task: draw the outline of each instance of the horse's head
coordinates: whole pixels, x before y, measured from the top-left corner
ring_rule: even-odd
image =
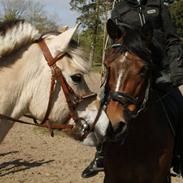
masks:
[[[1,79],[0,86],[1,97],[3,100],[0,105],[0,113],[16,118],[18,118],[28,113],[33,117],[41,121],[41,125],[48,128],[52,131],[51,129],[67,127],[71,129],[71,125],[65,125],[73,119],[75,123],[72,135],[78,139],[82,139],[82,137],[88,135],[85,141],[89,145],[97,143],[101,136],[104,136],[107,125],[105,122],[107,118],[103,111],[96,126],[93,125],[94,119],[98,110],[97,103],[92,103],[96,98],[96,94],[91,92],[85,80],[85,74],[87,75],[91,66],[85,53],[82,48],[77,42],[72,40],[72,38],[78,27],[78,25],[61,33],[48,34],[41,36],[38,30],[30,24],[19,19],[18,21],[4,22],[1,27],[0,46],[0,75]]]
[[[52,73],[52,80],[56,80],[56,84],[51,88],[56,88],[50,93],[53,93],[50,106],[50,113],[48,116],[49,119],[53,121],[67,120],[71,118],[70,122],[75,125],[70,134],[76,139],[81,140],[85,137],[85,144],[92,145],[99,143],[100,139],[104,136],[108,121],[105,113],[101,111],[101,115],[97,124],[93,126],[94,119],[97,114],[98,110],[98,106],[96,102],[92,102],[96,99],[96,94],[90,91],[89,87],[85,80],[84,74],[87,74],[90,68],[90,64],[88,60],[80,46],[76,42],[71,39],[74,33],[77,29],[77,26],[58,35],[52,36],[48,36],[43,40],[39,44],[44,54],[43,59],[46,59],[49,66],[45,69],[51,69]],[[59,109],[58,107],[62,107]]]
[[[138,32],[137,32],[127,25],[121,23],[120,28],[110,19],[107,24],[108,35],[112,38],[113,42],[111,50],[108,53],[105,60],[105,64],[108,71],[108,76],[105,90],[106,95],[105,98],[107,102],[106,112],[110,120],[113,127],[116,128],[120,123],[127,124],[130,119],[136,115],[141,111],[144,106],[147,99],[148,92],[150,79],[150,66],[151,62],[150,57],[150,53],[147,47],[146,41],[144,41],[143,36]]]

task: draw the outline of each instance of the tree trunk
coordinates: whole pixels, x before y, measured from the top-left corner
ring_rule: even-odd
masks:
[[[95,54],[97,39],[98,28],[99,14],[99,0],[96,0],[95,15],[95,23],[92,38],[93,36],[91,46],[90,57],[90,61],[92,64],[93,66],[95,62],[94,63]]]

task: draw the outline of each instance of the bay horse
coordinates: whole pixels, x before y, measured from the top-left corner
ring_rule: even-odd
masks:
[[[160,90],[155,89],[153,86],[152,71],[153,73],[153,64],[151,60],[151,53],[148,48],[148,44],[147,40],[143,40],[144,36],[140,31],[138,32],[125,24],[120,24],[120,27],[110,19],[107,23],[107,30],[109,35],[113,41],[112,48],[107,52],[105,62],[107,73],[103,102],[105,107],[106,113],[109,119],[110,123],[106,133],[106,137],[104,143],[104,157],[105,183],[166,183],[170,182],[170,171],[172,160],[175,141],[175,131],[171,122],[173,120],[177,122],[181,120],[181,111],[183,100],[181,94],[175,89],[171,89],[165,93]],[[169,116],[166,107],[171,107]],[[174,97],[176,93],[177,99]],[[178,103],[177,105],[174,101]]]
[[[84,144],[89,145],[93,145],[97,144],[105,133],[106,127],[107,129],[108,119],[103,111],[93,132],[88,130],[92,124],[98,110],[98,105],[95,101],[96,95],[91,92],[84,78],[84,74],[88,74],[91,65],[83,50],[72,38],[78,27],[78,25],[60,34],[47,34],[42,36],[34,26],[22,20],[17,20],[3,23],[0,28],[0,114],[0,142],[2,141],[13,125],[15,121],[26,123],[25,121],[20,121],[19,118],[27,114],[31,115],[36,120],[42,121],[36,125],[49,128],[51,132],[53,128],[59,128],[64,126],[71,127],[65,123],[76,123],[71,133],[74,138],[80,139],[85,132],[89,134],[84,141]]]

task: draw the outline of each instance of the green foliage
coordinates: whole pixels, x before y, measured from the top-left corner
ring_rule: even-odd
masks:
[[[182,38],[183,41],[183,1],[181,0],[180,0],[176,2],[171,5],[170,9],[173,21],[174,21],[176,26],[178,35]]]
[[[104,47],[103,43],[104,43],[106,36],[104,32],[105,26],[106,18],[109,13],[109,11],[112,7],[112,2],[113,4],[114,0],[102,1],[104,0],[70,0],[71,9],[76,11],[82,14],[78,17],[77,21],[82,23],[83,30],[80,34],[80,41],[84,46],[87,50],[88,54],[92,55],[92,47],[94,47],[94,55],[92,58],[93,66],[96,66],[102,63],[102,55]],[[183,0],[163,0],[170,4],[170,9],[173,21],[174,21],[177,28],[178,35],[182,38],[182,42],[183,40],[183,10],[182,12],[183,4]]]
[[[106,18],[105,18],[107,10],[106,7],[112,5],[106,1],[100,0],[72,0],[70,1],[71,9],[76,11],[82,14],[78,17],[77,21],[82,23],[83,32],[80,35],[80,42],[85,45],[90,55],[90,59],[95,67],[96,64],[97,65],[101,64],[102,60],[103,46],[104,39],[107,37],[104,34],[104,29]]]

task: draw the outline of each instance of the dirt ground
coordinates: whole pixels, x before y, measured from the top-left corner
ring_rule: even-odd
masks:
[[[94,148],[84,146],[78,142],[68,137],[61,132],[57,132],[57,133],[53,139],[45,130],[39,130],[35,127],[29,127],[20,124],[16,124],[10,132],[3,143],[1,144],[0,157],[0,183],[49,183],[47,182],[56,183],[98,183],[102,182],[103,177],[102,173],[95,177],[90,179],[83,179],[80,175],[82,171],[85,167],[90,161],[93,157],[94,153]]]
[[[67,183],[103,183],[103,173],[100,173],[96,176],[92,178],[88,179],[83,179],[80,175],[82,171],[88,164],[92,159],[95,152],[95,148],[83,146],[83,145],[65,135],[61,132],[57,132],[54,138],[51,137],[47,131],[38,129],[37,127],[28,126],[20,124],[15,124],[3,142],[0,146],[0,183]],[[173,183],[183,183],[182,179],[177,178],[173,179]],[[93,89],[96,90],[97,88]]]
[[[16,124],[12,129],[0,147],[0,183],[67,183],[103,183],[103,173],[99,174],[93,178],[87,179],[83,179],[80,175],[82,171],[88,164],[93,157],[95,152],[95,148],[84,146],[78,142],[68,137],[61,132],[57,132],[54,138],[51,137],[47,131],[39,130],[35,127],[28,127],[25,125],[20,124]],[[183,182],[182,179],[175,178],[173,183],[179,183]]]

